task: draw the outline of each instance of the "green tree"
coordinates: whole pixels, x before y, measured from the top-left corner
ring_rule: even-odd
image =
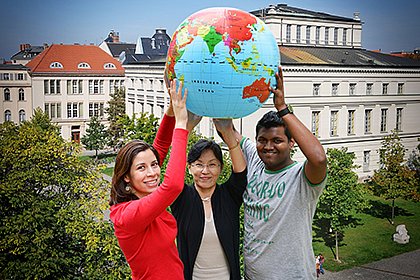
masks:
[[[105,109],[108,116],[109,125],[108,130],[108,145],[116,149],[123,144],[121,143],[122,131],[122,125],[119,119],[124,116],[126,112],[125,107],[125,90],[126,89],[122,88],[115,89],[115,94],[110,94],[111,99],[108,102],[108,107]]]
[[[328,173],[328,179],[326,187],[320,198],[315,217],[314,228],[316,235],[322,238],[327,246],[332,249],[335,245],[335,259],[340,262],[339,255],[339,247],[343,245],[344,230],[349,227],[354,227],[360,224],[354,216],[355,214],[368,206],[368,202],[364,197],[364,191],[362,187],[358,182],[358,176],[353,170],[359,166],[354,165],[355,154],[347,152],[347,148],[335,149],[327,149]]]
[[[95,150],[95,159],[99,158],[98,157],[98,150],[102,149],[105,147],[107,140],[108,135],[104,125],[102,124],[96,116],[92,117],[89,123],[87,128],[86,133],[81,139],[82,144],[89,150]]]
[[[373,193],[387,199],[391,199],[392,203],[391,224],[394,224],[395,206],[395,198],[408,198],[416,192],[416,184],[415,171],[409,169],[404,160],[405,150],[397,131],[393,130],[391,134],[383,138],[382,145],[379,152],[380,154],[380,168],[374,171],[372,179]]]
[[[415,171],[416,175],[417,184],[417,189],[414,195],[413,194],[413,199],[417,201],[420,201],[420,144],[418,144],[416,148],[413,150],[409,156],[407,163],[409,169]]]
[[[121,137],[124,144],[131,140],[137,139],[142,140],[148,143],[153,143],[155,137],[157,132],[159,123],[159,119],[152,114],[146,113],[141,113],[137,118],[135,114],[130,118],[126,115],[122,116],[118,121],[122,128],[122,133]]]
[[[1,279],[129,279],[130,271],[113,234],[112,225],[103,213],[108,208],[109,184],[104,181],[98,169],[89,162],[80,160],[80,145],[64,141],[59,133],[59,129],[49,121],[48,117],[40,110],[36,110],[32,119],[18,126],[10,123],[0,125],[0,275]]]

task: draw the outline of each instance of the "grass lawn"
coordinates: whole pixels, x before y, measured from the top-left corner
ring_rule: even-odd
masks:
[[[106,167],[108,168],[104,168],[104,169],[100,171],[103,173],[111,177],[113,176],[113,172],[114,168],[112,167]]]
[[[391,225],[388,219],[391,215],[391,201],[386,201],[380,198],[373,196],[368,196],[373,207],[362,214],[358,214],[356,217],[361,219],[362,225],[355,228],[350,228],[345,231],[344,242],[347,245],[339,247],[339,256],[341,263],[336,262],[330,248],[322,242],[313,241],[313,245],[315,254],[322,253],[326,258],[324,266],[327,270],[337,271],[383,259],[406,252],[415,250],[420,248],[420,203],[397,199],[395,203],[395,213],[394,225]],[[398,224],[405,224],[410,238],[410,242],[404,245],[393,242],[392,237]]]

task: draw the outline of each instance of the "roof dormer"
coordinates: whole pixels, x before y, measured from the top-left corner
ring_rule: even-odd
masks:
[[[116,69],[116,66],[112,63],[108,63],[104,64],[104,69]]]
[[[82,63],[79,63],[77,67],[79,68],[77,69],[91,69],[90,65],[89,64],[85,62],[80,62]]]
[[[63,67],[63,65],[59,62],[52,62],[49,67],[53,69],[57,69],[55,68],[62,69]]]

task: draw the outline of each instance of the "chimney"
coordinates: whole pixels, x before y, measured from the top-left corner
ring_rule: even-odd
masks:
[[[20,44],[20,51],[24,51],[32,46],[29,44]]]

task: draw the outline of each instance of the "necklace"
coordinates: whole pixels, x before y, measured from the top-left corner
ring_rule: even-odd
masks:
[[[205,197],[207,198],[202,198],[200,199],[204,202],[210,202],[211,197]]]

